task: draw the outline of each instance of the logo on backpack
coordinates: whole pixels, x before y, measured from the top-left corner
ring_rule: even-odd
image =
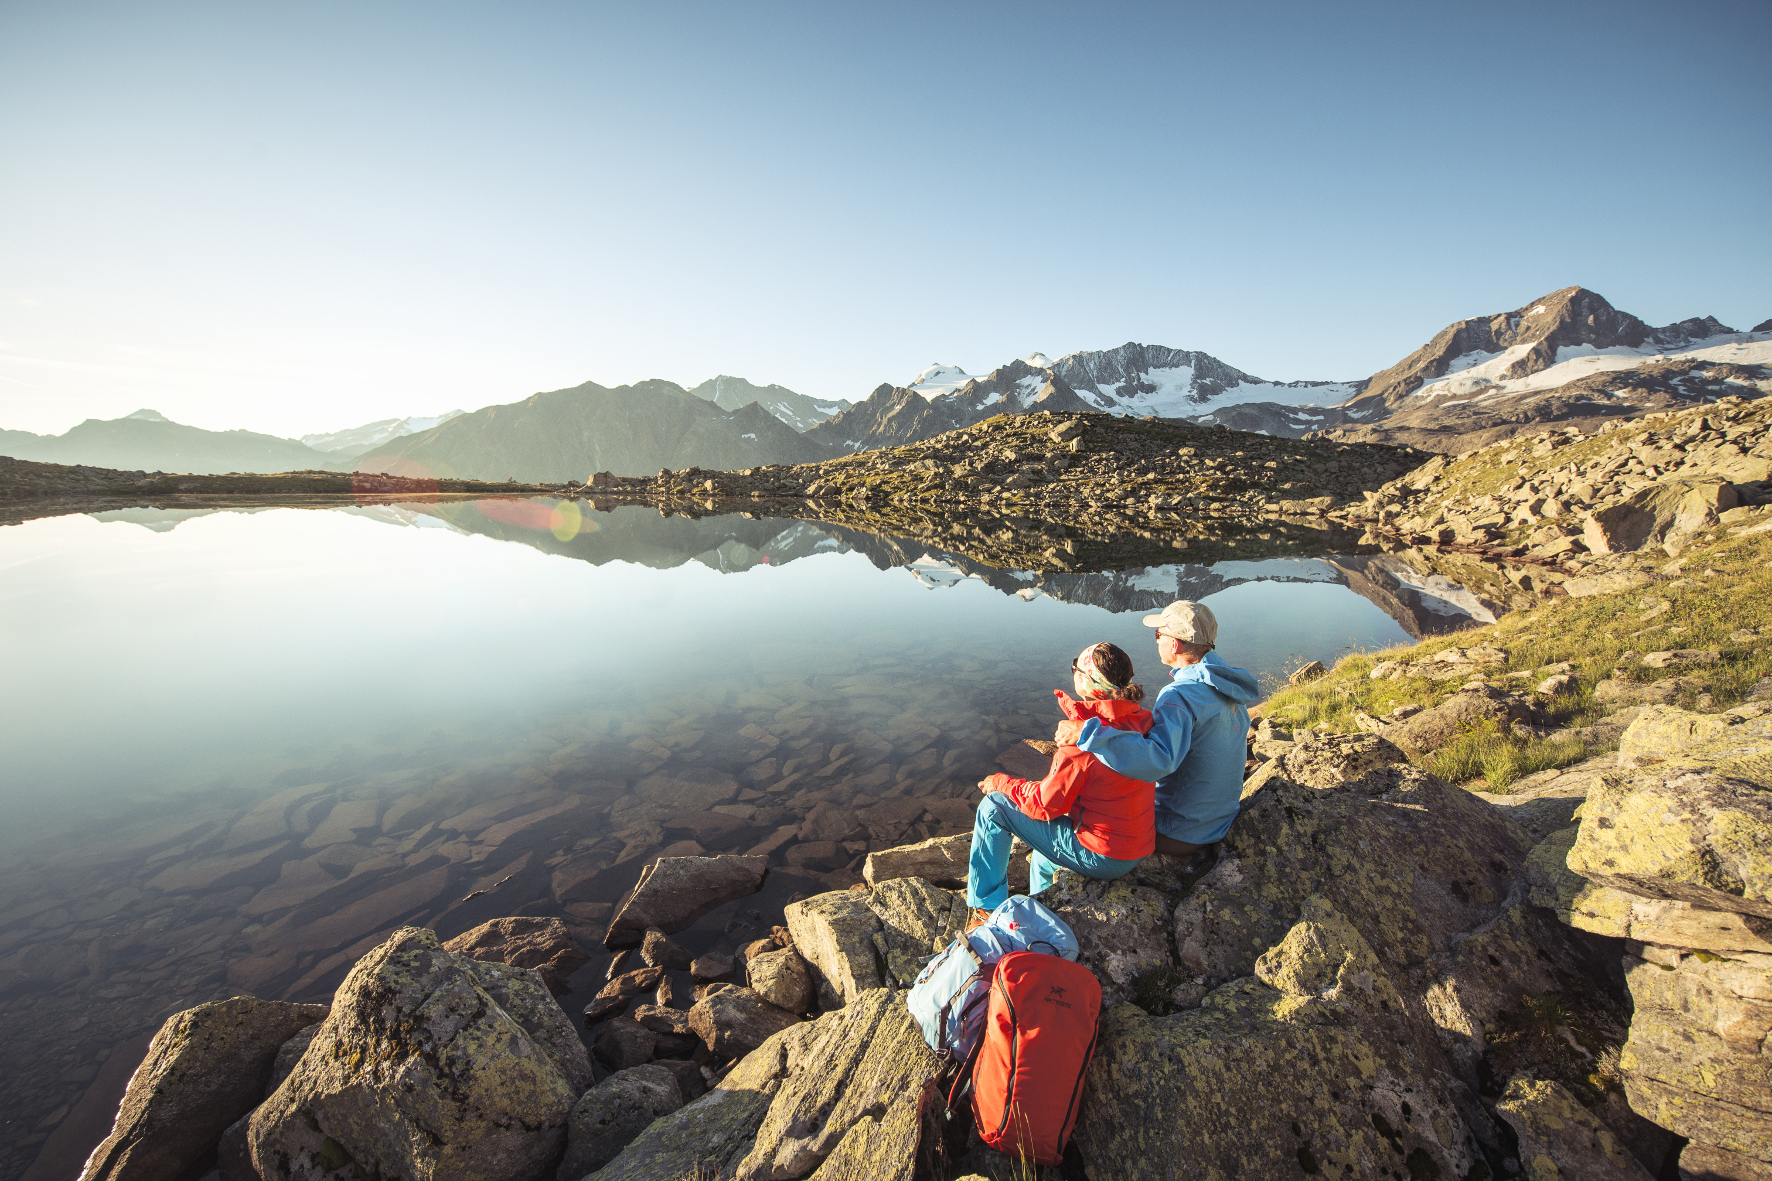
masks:
[[[1047,994],[1043,999],[1043,1003],[1053,1004],[1067,1009],[1074,1007],[1072,1003],[1064,1000],[1063,998],[1068,989],[1057,985],[1050,985]]]

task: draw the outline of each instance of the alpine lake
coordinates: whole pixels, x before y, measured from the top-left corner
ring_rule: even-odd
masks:
[[[1073,656],[1096,640],[1124,647],[1152,697],[1167,679],[1142,616],[1179,597],[1206,601],[1221,621],[1220,653],[1274,685],[1297,665],[1468,625],[1483,609],[1343,534],[1230,526],[1203,542],[1134,540],[1121,555],[1007,569],[976,556],[1021,526],[1014,518],[901,534],[831,521],[518,499],[309,508],[127,509],[42,518],[0,529],[5,675],[0,791],[0,1180],[58,1178],[105,1134],[126,1080],[168,1014],[232,994],[325,1001],[355,961],[399,925],[431,925],[446,939],[500,915],[558,915],[593,955],[560,1003],[575,1018],[604,980],[603,927],[645,863],[659,855],[766,852],[772,868],[763,893],[721,907],[675,938],[694,953],[729,953],[767,932],[791,898],[856,883],[867,851],[969,830],[976,783],[1025,739],[1050,738]]]

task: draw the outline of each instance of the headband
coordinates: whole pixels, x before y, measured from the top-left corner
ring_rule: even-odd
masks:
[[[1123,688],[1110,682],[1096,665],[1095,656],[1098,649],[1104,649],[1106,644],[1096,644],[1085,648],[1075,661],[1074,667],[1083,677],[1090,687],[1089,697],[1095,699],[1108,698],[1113,696]]]

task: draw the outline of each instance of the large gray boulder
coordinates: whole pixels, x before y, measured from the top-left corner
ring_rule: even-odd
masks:
[[[1646,710],[1626,732],[1625,752],[1639,766],[1602,779],[1587,798],[1577,838],[1568,853],[1567,867],[1587,880],[1648,898],[1677,901],[1772,921],[1772,777],[1772,716],[1710,718],[1671,708]]]
[[[1636,1009],[1619,1063],[1632,1107],[1658,1124],[1695,1142],[1758,1161],[1761,1168],[1772,1173],[1772,1061],[1766,1050],[1772,1043],[1772,955],[1737,953],[1726,958],[1700,953],[1681,955],[1676,952],[1658,955],[1659,963],[1626,957],[1626,976]]]
[[[110,1135],[92,1152],[80,1176],[82,1181],[168,1181],[202,1159],[227,1128],[259,1104],[281,1048],[288,1040],[327,1017],[327,1007],[237,997],[198,1006],[169,1017],[152,1039],[146,1057],[129,1082]]]
[[[934,1127],[940,1109],[934,1082],[940,1066],[899,997],[885,990],[874,990],[841,1011],[823,1016],[787,1060],[785,1073],[756,1134],[754,1146],[733,1172],[736,1181],[772,1181],[816,1175],[823,1181],[911,1181],[927,1149],[935,1144]]]
[[[549,1175],[565,1144],[568,1116],[576,1100],[593,1083],[592,1067],[571,1024],[536,973],[450,953],[428,929],[407,927],[361,959],[342,983],[325,1023],[289,1077],[252,1115],[246,1132],[252,1166],[265,1181],[339,1179],[370,1173],[422,1181],[536,1181]]]
[[[1136,981],[1147,972],[1173,967],[1170,951],[1170,906],[1165,893],[1127,880],[1094,881],[1068,871],[1060,871],[1051,887],[1038,897],[1071,927],[1079,942],[1079,961],[1091,969],[1102,987],[1104,1008],[1131,998]]]
[[[605,946],[617,948],[641,945],[647,930],[655,928],[666,935],[682,931],[718,905],[758,892],[767,874],[768,860],[765,856],[726,856],[704,857],[662,857],[648,866],[612,921],[605,937]]]
[[[578,1181],[614,1158],[653,1121],[682,1107],[685,1100],[675,1074],[666,1067],[648,1064],[615,1072],[585,1093],[572,1108],[569,1119],[566,1154],[556,1172],[556,1181]]]
[[[932,837],[920,842],[869,852],[862,872],[865,883],[876,887],[892,879],[910,877],[920,878],[935,886],[958,889],[963,887],[968,877],[972,834],[968,832],[944,837]],[[1018,838],[1014,841],[1008,868],[1009,892],[1025,894],[1029,887],[1029,847]]]
[[[1394,986],[1354,926],[1304,919],[1264,961],[1267,976],[1284,987],[1248,976],[1208,993],[1200,1008],[1156,1018],[1127,1003],[1104,1012],[1099,1047],[1088,1075],[1075,1138],[1093,1175],[1138,1181],[1167,1181],[1179,1174],[1194,1177],[1387,1176],[1458,1178],[1489,1175],[1478,1139],[1467,1122],[1468,1094],[1440,1069],[1433,1045],[1375,1001],[1394,995]]]
[[[785,912],[794,947],[810,967],[820,1006],[826,1010],[837,1008],[869,989],[884,987],[889,976],[896,987],[908,987],[928,957],[945,947],[963,927],[968,912],[962,895],[935,887],[920,878],[894,878],[869,891],[855,890],[829,892],[787,906]]]

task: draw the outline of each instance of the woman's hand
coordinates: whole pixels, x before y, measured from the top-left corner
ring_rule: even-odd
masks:
[[[982,794],[1005,791],[1008,777],[1005,773],[995,773],[977,782],[976,786]]]
[[[1066,720],[1058,724],[1054,733],[1054,741],[1061,746],[1075,746],[1079,741],[1085,723],[1080,721]]]

